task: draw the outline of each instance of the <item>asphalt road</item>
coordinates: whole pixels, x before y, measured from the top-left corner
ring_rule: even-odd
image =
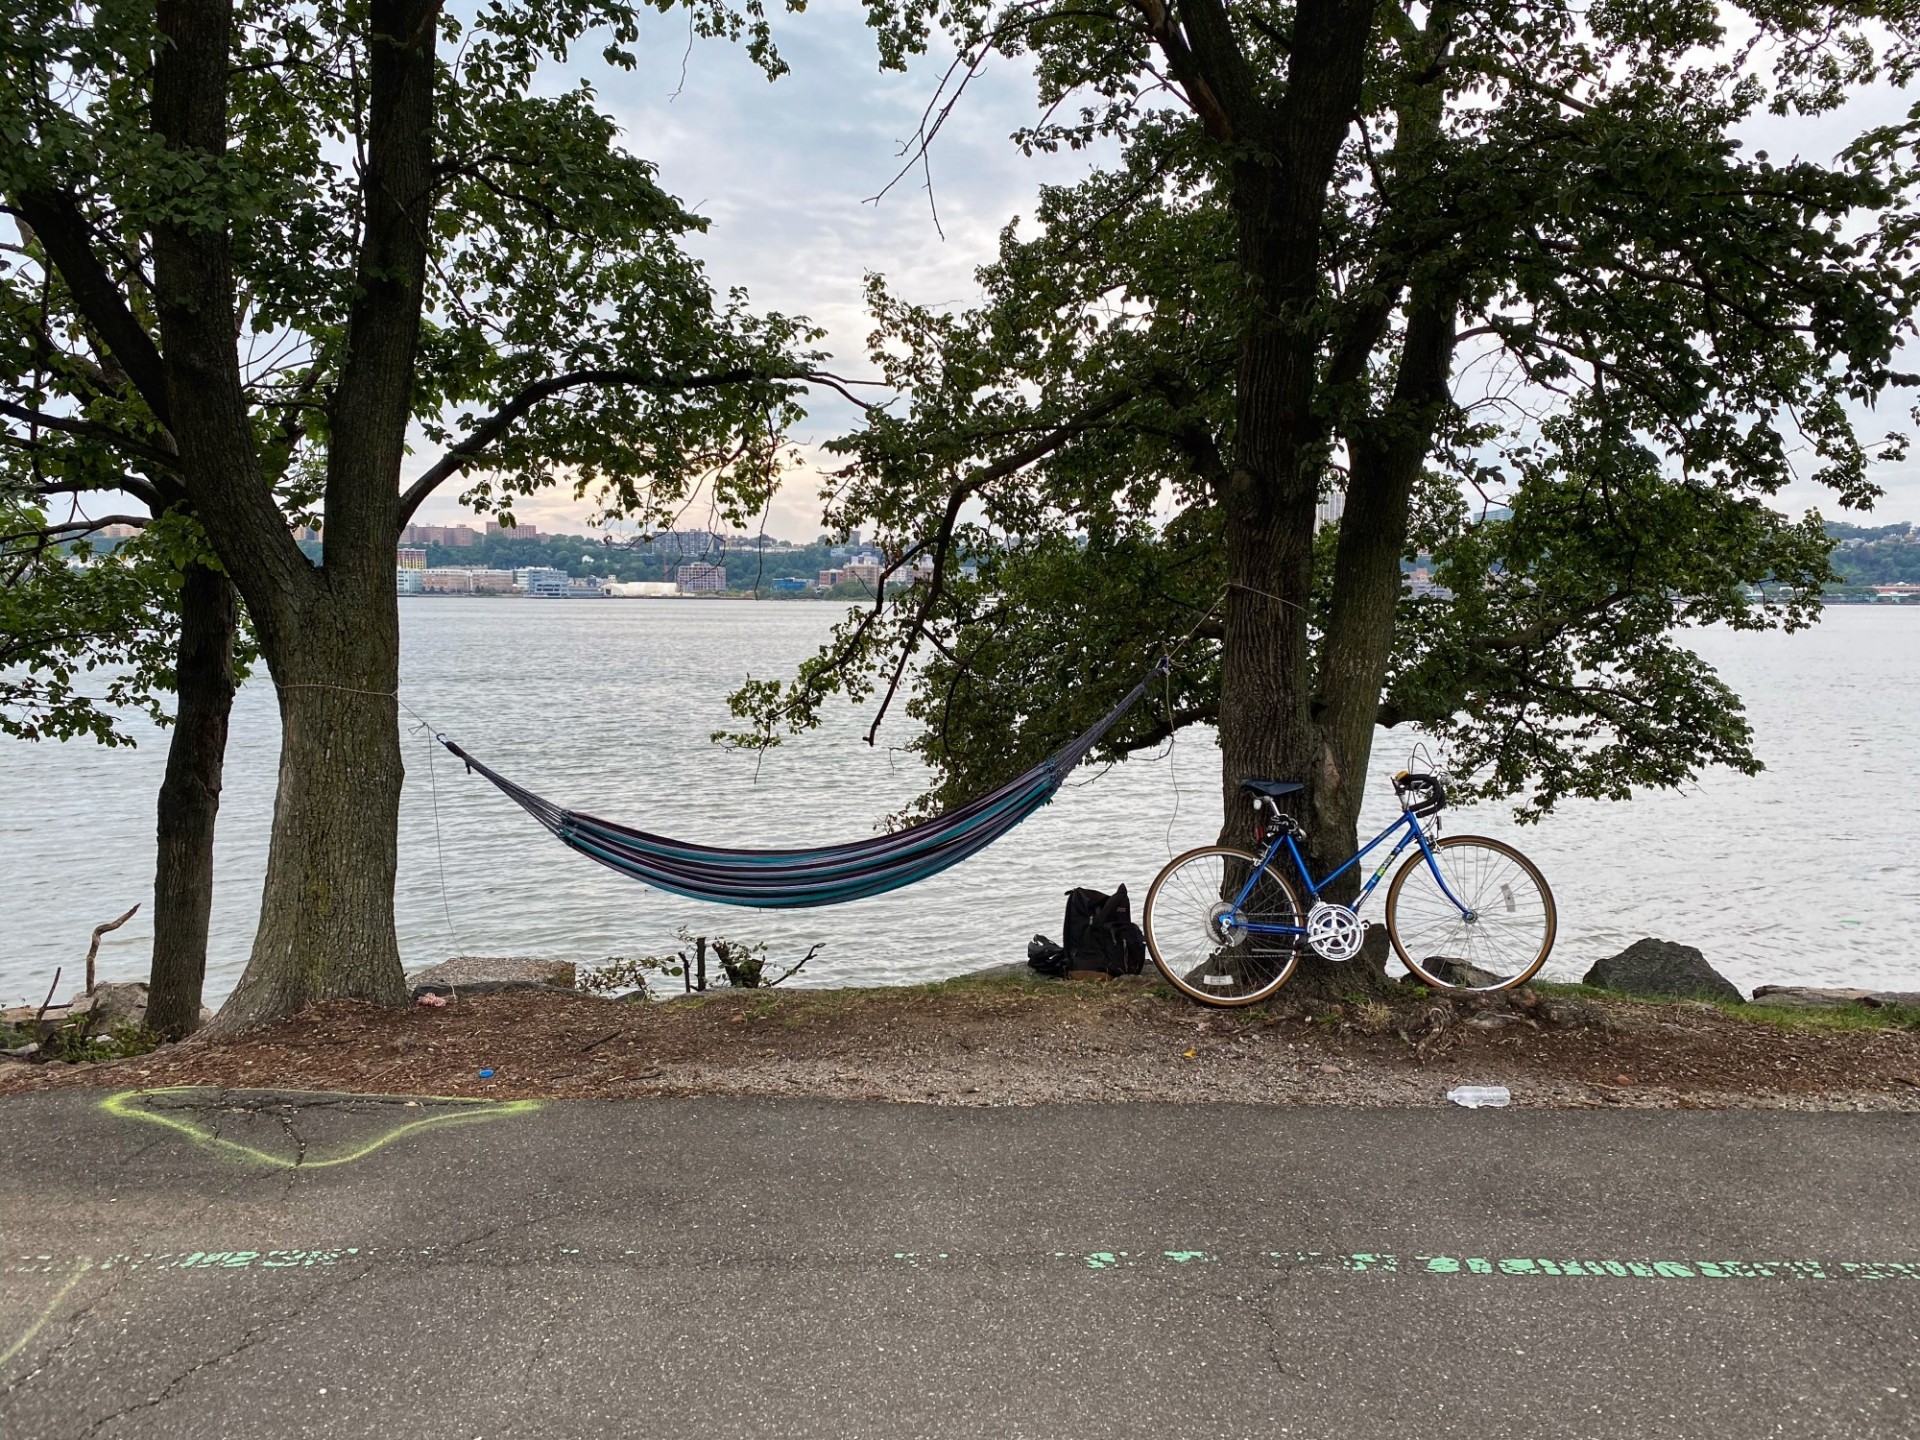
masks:
[[[117,1101],[75,1092],[0,1100],[0,1437],[393,1437],[1277,1437],[1911,1436],[1919,1433],[1920,1219],[1915,1203],[1920,1122],[1911,1117],[1678,1112],[1372,1111],[1134,1105],[983,1110],[844,1103],[695,1100],[483,1108],[202,1094]]]

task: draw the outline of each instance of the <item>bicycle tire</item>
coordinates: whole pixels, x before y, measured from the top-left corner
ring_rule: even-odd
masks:
[[[1433,883],[1424,853],[1410,856],[1392,879],[1384,905],[1388,936],[1399,959],[1416,978],[1435,990],[1492,992],[1516,988],[1537,974],[1550,953],[1557,933],[1557,912],[1550,888],[1537,866],[1513,846],[1491,838],[1461,834],[1434,843],[1435,859],[1447,873],[1448,886],[1476,913],[1473,920],[1464,919]],[[1425,882],[1416,901],[1407,888],[1423,876]],[[1421,907],[1422,915],[1402,915],[1403,905]],[[1534,893],[1530,898],[1521,880],[1529,881]]]
[[[1235,1008],[1260,1002],[1283,986],[1298,964],[1305,936],[1280,937],[1243,934],[1238,941],[1218,926],[1224,891],[1238,892],[1250,870],[1257,867],[1263,878],[1247,911],[1259,917],[1257,923],[1305,925],[1297,896],[1285,877],[1258,856],[1228,846],[1204,846],[1169,860],[1150,885],[1143,911],[1143,925],[1150,954],[1163,978],[1180,992],[1201,1003],[1222,1008]]]

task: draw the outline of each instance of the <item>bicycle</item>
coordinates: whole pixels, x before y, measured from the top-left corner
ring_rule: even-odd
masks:
[[[1556,938],[1557,916],[1551,892],[1536,865],[1506,842],[1470,835],[1440,838],[1438,815],[1447,803],[1445,780],[1437,774],[1401,772],[1393,782],[1401,814],[1330,874],[1315,882],[1297,843],[1305,833],[1278,801],[1305,788],[1300,782],[1244,780],[1240,788],[1254,797],[1258,854],[1228,846],[1202,846],[1172,859],[1153,880],[1142,916],[1149,950],[1163,977],[1181,992],[1206,1004],[1227,1007],[1255,1004],[1286,984],[1306,948],[1331,961],[1348,961],[1361,951],[1369,923],[1357,914],[1399,855],[1417,845],[1388,886],[1384,909],[1386,932],[1402,964],[1428,986],[1441,991],[1500,991],[1523,984],[1540,970]],[[1323,900],[1322,890],[1396,835],[1394,843],[1351,905]],[[1284,851],[1313,899],[1306,910],[1277,862]]]

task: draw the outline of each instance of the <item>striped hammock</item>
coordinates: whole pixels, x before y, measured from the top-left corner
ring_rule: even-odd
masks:
[[[914,826],[861,841],[815,849],[729,849],[687,843],[565,809],[512,782],[442,736],[435,737],[472,772],[488,780],[570,848],[622,874],[665,891],[715,903],[775,909],[823,906],[879,895],[923,880],[963,861],[999,839],[1048,802],[1089,749],[1140,700],[1164,661],[1098,722],[1025,773],[950,813]]]

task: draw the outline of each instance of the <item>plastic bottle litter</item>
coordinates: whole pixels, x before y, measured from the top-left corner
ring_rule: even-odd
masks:
[[[1463,1085],[1448,1091],[1446,1099],[1465,1108],[1504,1107],[1510,1103],[1510,1091],[1504,1086]]]

